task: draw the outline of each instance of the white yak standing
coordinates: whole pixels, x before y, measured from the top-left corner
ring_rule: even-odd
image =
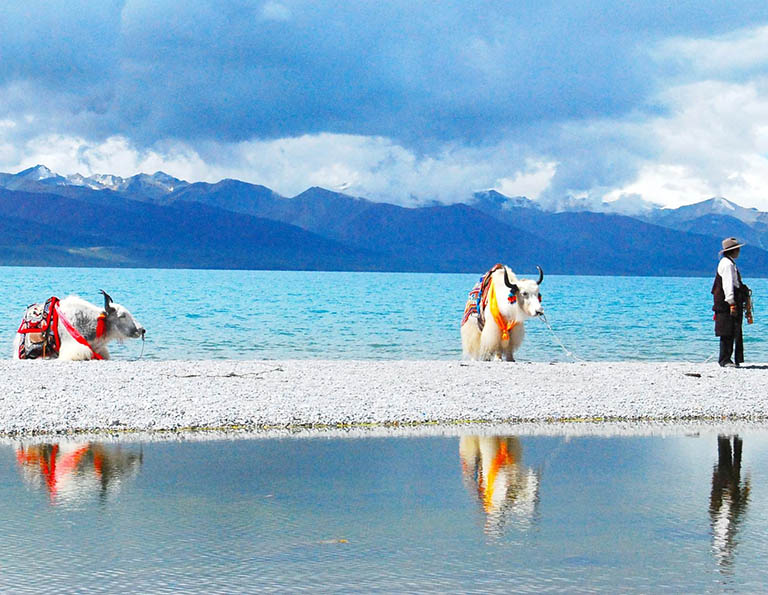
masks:
[[[518,279],[512,271],[503,265],[497,264],[483,276],[470,293],[465,309],[461,330],[463,354],[465,359],[482,360],[499,360],[514,361],[514,354],[522,344],[525,333],[523,321],[543,314],[539,287],[543,279],[543,270],[537,266],[539,273],[538,281]]]
[[[143,326],[135,320],[131,313],[123,306],[114,302],[107,293],[101,290],[104,297],[104,308],[99,307],[84,300],[77,296],[69,296],[61,300],[52,297],[45,305],[35,304],[29,307],[14,340],[13,359],[47,359],[76,360],[109,359],[108,343],[114,340],[121,341],[128,338],[144,338],[146,332]]]

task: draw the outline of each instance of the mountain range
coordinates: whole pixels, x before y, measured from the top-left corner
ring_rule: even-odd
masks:
[[[712,275],[722,237],[734,235],[749,242],[739,263],[750,276],[768,276],[768,213],[746,208],[720,197],[672,210],[633,200],[593,205],[573,200],[547,205],[521,197],[509,197],[492,190],[474,193],[458,204],[404,207],[313,187],[294,197],[285,197],[266,187],[227,178],[217,183],[189,183],[161,172],[122,178],[114,175],[60,176],[40,164],[16,174],[0,173],[0,265],[94,266],[467,272],[481,273],[496,262],[504,262],[520,273],[532,273],[537,263],[550,273],[612,275]]]

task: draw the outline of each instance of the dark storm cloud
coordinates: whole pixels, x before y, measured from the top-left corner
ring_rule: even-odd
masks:
[[[59,130],[91,137],[121,134],[142,145],[164,138],[230,141],[328,132],[386,136],[416,147],[448,140],[471,143],[493,142],[512,131],[577,119],[619,115],[648,107],[647,100],[657,81],[646,49],[669,36],[713,35],[767,20],[768,10],[755,1],[643,2],[598,1],[585,3],[528,1],[446,2],[290,1],[248,2],[243,0],[99,2],[29,2],[0,9],[0,83],[10,98],[0,110],[0,119],[34,115],[41,128],[58,121]]]

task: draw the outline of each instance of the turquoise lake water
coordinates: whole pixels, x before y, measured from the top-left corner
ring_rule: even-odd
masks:
[[[738,438],[713,433],[665,436],[597,437],[530,436],[256,439],[191,443],[41,443],[33,440],[0,446],[0,590],[15,593],[82,592],[461,592],[492,593],[525,592],[763,592],[768,580],[765,559],[768,549],[768,430],[749,430]]]
[[[369,359],[455,359],[461,356],[459,326],[467,294],[480,274],[441,274],[123,269],[84,269],[1,267],[3,298],[0,302],[0,350],[10,355],[14,334],[26,305],[54,295],[61,297],[73,293],[100,305],[99,288],[132,311],[148,330],[144,359],[271,359],[294,358]],[[684,360],[700,362],[716,353],[718,344],[713,332],[709,278],[593,277],[547,275],[541,288],[547,317],[560,340],[577,357],[584,360]],[[746,361],[768,361],[765,325],[768,313],[768,279],[744,279],[755,290],[755,325],[745,325]],[[517,359],[533,361],[566,361],[571,360],[541,320],[526,322],[527,337]],[[133,359],[141,353],[141,343],[133,341],[111,349],[116,359]]]

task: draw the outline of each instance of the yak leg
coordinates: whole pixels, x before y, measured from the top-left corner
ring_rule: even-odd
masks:
[[[525,333],[524,325],[521,323],[515,326],[510,332],[510,337],[504,351],[506,361],[514,362],[515,361],[514,355],[521,345],[523,341]]]
[[[89,348],[76,343],[75,344],[69,343],[69,344],[61,346],[58,359],[65,361],[86,361],[94,359],[93,353]],[[110,354],[106,348],[101,348],[99,351],[99,355],[105,360],[110,359]]]
[[[92,357],[92,353],[89,348],[73,340],[62,340],[59,352],[59,359],[65,361],[79,361],[90,360]]]
[[[461,333],[463,357],[465,359],[469,359],[476,360],[480,358],[480,342],[481,334],[477,324],[476,318],[470,317],[467,321],[461,328]]]
[[[502,355],[501,336],[500,331],[495,324],[486,324],[481,334],[479,350],[480,354],[479,360],[488,361],[498,361],[502,359]]]
[[[88,347],[79,343],[70,337],[62,337],[62,341],[60,347],[58,359],[65,361],[84,361],[93,359],[93,351]],[[97,347],[99,355],[106,360],[110,358],[109,352],[105,345],[101,345]]]

